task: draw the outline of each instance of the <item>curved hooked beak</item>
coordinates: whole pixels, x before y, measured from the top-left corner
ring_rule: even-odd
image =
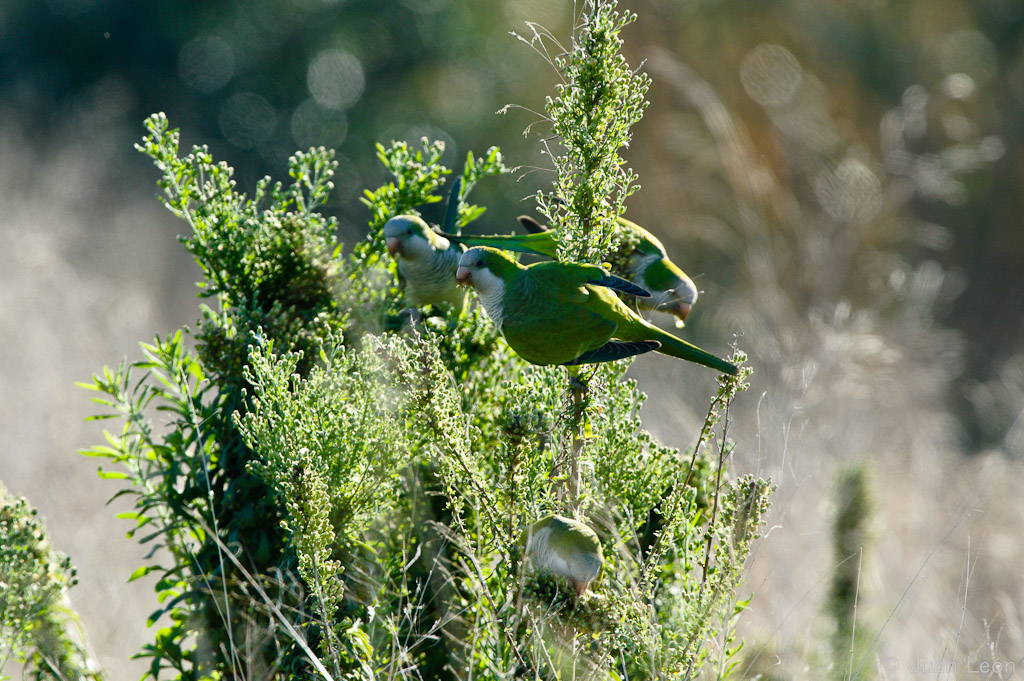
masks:
[[[391,256],[395,256],[398,253],[402,252],[401,244],[401,240],[396,237],[386,237],[386,248],[388,252]]]
[[[684,301],[678,301],[670,307],[670,311],[681,321],[685,321],[692,309],[692,304]]]
[[[459,266],[456,272],[456,281],[459,286],[473,286],[470,272],[468,268],[461,266]]]

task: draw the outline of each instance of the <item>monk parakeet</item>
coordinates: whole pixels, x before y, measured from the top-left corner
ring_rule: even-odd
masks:
[[[462,310],[465,300],[465,293],[456,285],[455,274],[460,257],[466,248],[460,244],[454,244],[431,229],[423,219],[414,215],[401,215],[388,220],[383,229],[387,251],[398,261],[397,269],[406,297],[411,305],[418,307],[426,305],[442,306],[449,305],[458,310]]]
[[[622,239],[619,251],[608,255],[613,273],[638,284],[652,293],[651,298],[637,298],[637,305],[643,309],[657,310],[675,315],[680,322],[686,319],[697,299],[698,293],[693,281],[669,258],[662,243],[647,230],[624,218],[617,218]],[[555,257],[558,248],[552,233],[528,216],[521,216],[517,219],[530,234],[523,235],[447,235],[451,240],[470,246],[489,246],[501,249]]]
[[[536,567],[548,568],[552,573],[568,578],[580,597],[586,589],[590,582],[598,576],[603,566],[603,552],[598,536],[590,527],[581,522],[558,515],[550,515],[534,523],[527,531],[526,554]]]
[[[463,254],[456,273],[458,283],[474,287],[489,317],[501,331],[510,347],[526,360],[539,365],[572,365],[610,361],[654,350],[734,375],[739,371],[737,367],[647,322],[614,295],[613,289],[640,296],[648,292],[594,265],[542,261],[525,267],[502,251],[488,247],[473,247]]]

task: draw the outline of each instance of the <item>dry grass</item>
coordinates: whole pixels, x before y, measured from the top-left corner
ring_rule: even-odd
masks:
[[[860,579],[857,636],[871,644],[868,655],[837,661],[836,678],[1006,678],[1024,668],[1024,541],[1024,507],[1018,499],[1024,476],[1012,424],[1000,450],[969,456],[964,453],[950,399],[968,349],[958,336],[933,320],[963,284],[934,262],[906,263],[896,254],[915,223],[896,187],[900,182],[868,157],[852,166],[862,171],[839,178],[833,149],[818,156],[794,152],[785,171],[765,165],[741,122],[734,118],[709,85],[664,52],[652,58],[651,73],[674,90],[673,112],[664,114],[661,130],[686,142],[669,148],[642,176],[655,177],[655,193],[683,186],[695,213],[680,221],[652,210],[651,227],[658,217],[687,231],[674,245],[678,251],[699,243],[707,251],[732,253],[732,272],[691,272],[705,291],[691,325],[695,333],[723,337],[737,329],[756,369],[751,388],[735,409],[736,471],[770,475],[778,484],[767,537],[759,546],[745,585],[754,602],[739,624],[753,661],[747,669],[782,679],[819,679],[830,665],[827,642],[833,628],[824,607],[837,559],[832,553],[833,485],[839,471],[852,462],[867,462],[874,479],[873,544],[865,548]],[[685,446],[696,422],[689,396],[675,397],[669,385],[693,385],[695,371],[684,367],[678,374],[649,362],[637,365],[637,372],[661,399],[651,401],[646,421],[663,440]],[[1022,414],[1019,362],[1010,361],[1000,379],[979,387],[974,394],[1009,425]],[[830,196],[853,197],[850,210],[829,210],[826,196],[804,193],[824,176],[832,183]],[[865,185],[885,200],[870,212],[858,211]],[[805,143],[780,128],[769,143],[785,148]]]
[[[150,637],[143,624],[154,606],[150,582],[125,583],[146,552],[124,536],[130,522],[113,519],[114,514],[128,509],[124,503],[104,504],[117,488],[96,476],[96,461],[77,455],[76,449],[101,440],[101,425],[83,420],[95,411],[85,392],[72,385],[125,356],[138,358],[138,342],[196,319],[192,282],[199,278],[185,252],[176,244],[176,221],[152,199],[156,189],[147,175],[127,176],[124,169],[142,167],[124,137],[114,147],[57,140],[52,149],[29,148],[21,130],[9,125],[0,128],[0,157],[17,162],[0,164],[0,205],[4,206],[0,229],[0,344],[4,349],[0,380],[0,432],[4,446],[0,459],[0,475],[13,493],[27,496],[45,518],[56,548],[71,555],[79,571],[80,585],[71,592],[73,606],[79,610],[97,658],[114,679],[138,679],[145,665],[128,660]]]

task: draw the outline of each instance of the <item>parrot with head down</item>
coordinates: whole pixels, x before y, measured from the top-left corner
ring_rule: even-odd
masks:
[[[558,515],[550,515],[534,523],[527,531],[526,554],[536,567],[546,569],[569,580],[580,598],[591,582],[600,574],[603,564],[603,554],[600,541],[594,530],[584,523]]]
[[[457,283],[475,288],[487,314],[499,329],[510,347],[526,361],[540,365],[575,365],[611,361],[656,350],[661,353],[703,365],[731,375],[738,374],[738,367],[647,322],[620,300],[612,291],[619,291],[642,297],[650,295],[647,291],[594,265],[556,262],[542,262],[524,266],[502,251],[487,246],[476,246],[462,254],[456,273]]]
[[[669,258],[662,243],[651,233],[635,223],[620,217],[616,222],[623,237],[621,252],[613,254],[613,273],[637,284],[651,292],[651,297],[636,299],[637,307],[674,314],[680,324],[687,318],[698,298],[698,292],[691,278]],[[553,233],[528,216],[521,216],[517,219],[529,233],[524,235],[454,235],[445,233],[443,236],[453,242],[473,246],[487,246],[507,250],[556,257],[557,245]]]

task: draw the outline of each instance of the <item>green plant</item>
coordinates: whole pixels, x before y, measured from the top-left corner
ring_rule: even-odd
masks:
[[[38,679],[88,679],[95,681],[104,678],[82,644],[76,616],[67,603],[66,592],[77,583],[76,572],[69,558],[57,552],[51,547],[41,520],[25,499],[12,497],[4,486],[0,484],[0,679],[10,678],[3,674],[6,664],[13,659],[25,664],[25,670]]]
[[[573,44],[551,63],[562,79],[556,86],[556,96],[546,98],[545,109],[556,145],[546,148],[557,175],[552,192],[538,194],[540,210],[558,230],[560,259],[581,262],[595,262],[614,250],[616,239],[615,220],[625,211],[625,200],[638,189],[636,174],[627,168],[619,153],[630,142],[632,125],[641,119],[648,102],[645,97],[651,81],[646,75],[632,70],[619,50],[622,42],[620,32],[637,18],[633,13],[616,11],[616,2],[595,2],[588,5],[573,36]],[[540,33],[534,39],[542,40]]]
[[[861,607],[864,597],[861,580],[865,567],[865,552],[870,556],[874,504],[869,468],[862,464],[848,467],[840,472],[836,480],[835,499],[835,514],[832,527],[833,556],[836,566],[832,575],[827,608],[834,629],[831,638],[830,661],[834,678],[844,681],[853,678],[871,678],[871,670],[861,665],[871,648],[870,627],[865,627],[865,618]]]
[[[625,374],[629,362],[599,365],[574,378],[561,368],[528,365],[511,352],[479,308],[409,320],[380,231],[387,219],[439,201],[451,171],[442,165],[442,143],[378,145],[378,157],[394,179],[363,196],[369,211],[369,235],[346,253],[333,237],[335,222],[317,212],[330,190],[334,161],[323,148],[292,157],[290,186],[261,181],[250,199],[237,192],[229,169],[200,146],[181,156],[177,134],[159,113],[146,121],[148,134],[139,148],[161,168],[165,204],[192,229],[182,240],[203,269],[202,295],[212,299],[189,351],[181,331],[142,346],[145,360],[105,371],[87,385],[122,427],[86,453],[109,459],[135,502],[133,537],[156,548],[135,577],[155,570],[161,606],[150,619],[161,627],[142,654],[151,658],[150,675],[194,679],[239,675],[257,678],[543,678],[573,675],[691,679],[706,664],[717,615],[730,601],[772,489],[768,481],[726,476],[728,407],[745,386],[749,368],[721,381],[696,444],[685,455],[658,443],[643,427],[639,413],[645,396]],[[632,72],[619,53],[619,31],[633,19],[608,1],[588,4],[567,56],[554,62],[566,80],[546,106],[561,152],[552,155],[558,180],[539,200],[560,239],[559,257],[600,262],[614,247],[610,232],[636,182],[618,154],[645,105],[646,77]],[[582,598],[570,597],[563,579],[531,568],[523,558],[523,529],[551,511],[586,517],[604,543],[605,573]],[[456,224],[465,225],[483,212],[465,200],[476,181],[506,172],[500,152],[495,147],[479,158],[469,155],[462,169]],[[170,419],[156,426],[154,409]]]

